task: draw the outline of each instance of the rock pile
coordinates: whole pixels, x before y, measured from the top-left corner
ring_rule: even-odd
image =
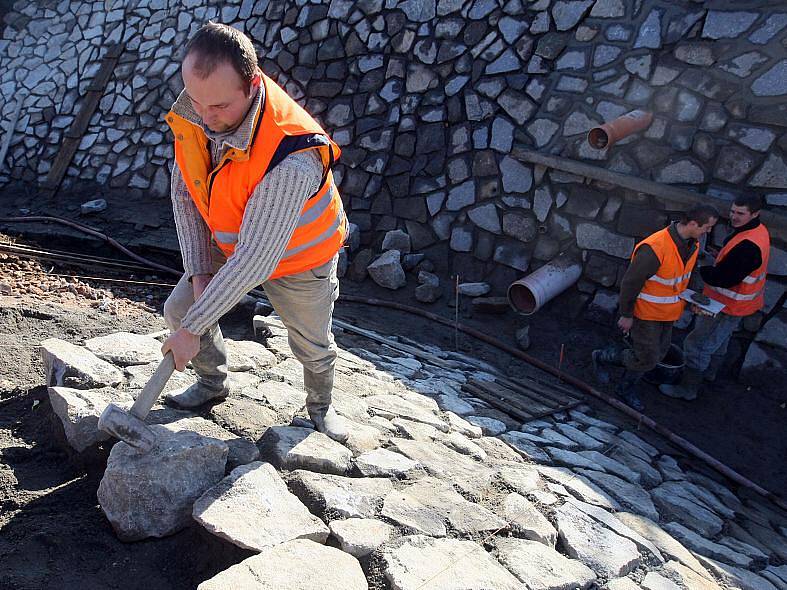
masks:
[[[609,590],[639,588],[783,590],[787,582],[787,516],[758,498],[736,493],[720,478],[699,471],[630,431],[595,415],[587,405],[521,425],[461,390],[466,379],[485,377],[482,365],[460,355],[430,347],[428,352],[444,361],[441,367],[381,345],[339,351],[335,402],[352,435],[343,446],[305,427],[301,369],[286,344],[285,331],[278,319],[268,318],[267,358],[254,352],[259,343],[228,342],[231,351],[248,359],[235,367],[232,397],[199,416],[158,406],[150,414],[160,441],[149,455],[137,455],[124,442],[114,444],[98,494],[102,508],[120,537],[134,539],[166,535],[188,526],[200,526],[225,541],[258,553],[200,585],[200,589],[235,588],[361,589],[390,587],[396,590],[490,588],[586,589],[594,583]],[[152,369],[150,341],[110,335],[115,345],[107,351],[104,338],[79,348],[54,339],[41,343],[50,378],[50,399],[72,445],[78,450],[92,444],[89,431],[109,398],[128,404]]]

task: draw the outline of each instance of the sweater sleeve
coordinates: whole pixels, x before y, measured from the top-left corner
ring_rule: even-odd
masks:
[[[715,287],[730,288],[742,282],[744,278],[761,266],[762,260],[760,249],[755,243],[749,240],[743,240],[729,251],[723,259],[714,266],[705,266],[700,268],[700,273],[704,282]]]
[[[171,197],[175,224],[186,276],[190,278],[195,275],[212,273],[212,268],[210,250],[210,231],[201,216],[189,193],[177,163],[174,164],[171,179]]]
[[[233,253],[212,279],[201,296],[191,307],[180,324],[191,333],[202,335],[228,311],[249,291],[267,280],[276,268],[297,225],[300,213],[307,199],[317,192],[322,180],[323,168],[322,161],[313,150],[290,155],[264,177],[255,189],[246,206],[236,247]]]
[[[659,268],[661,263],[654,251],[649,245],[643,244],[639,248],[630,265],[626,271],[621,282],[619,301],[620,315],[627,318],[633,317],[633,312],[637,298],[648,278],[655,275]]]

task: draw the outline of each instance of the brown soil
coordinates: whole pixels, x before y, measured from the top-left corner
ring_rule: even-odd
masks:
[[[116,539],[95,501],[103,464],[78,462],[58,444],[36,344],[47,337],[59,337],[77,343],[94,336],[120,330],[148,333],[164,328],[160,315],[147,310],[160,310],[169,288],[83,280],[73,290],[44,276],[51,268],[10,258],[0,261],[0,282],[12,286],[12,295],[0,295],[0,513],[0,590],[64,589],[189,589],[248,555],[195,527],[164,539],[125,544]],[[734,381],[728,372],[713,392],[690,404],[662,398],[650,385],[644,395],[649,415],[760,484],[782,494],[787,487],[787,441],[782,437],[787,393],[775,386],[750,389]],[[473,314],[468,301],[461,304],[459,320],[513,344],[515,331],[529,321],[532,346],[529,353],[556,365],[563,346],[565,370],[590,380],[589,352],[614,334],[609,324],[573,318],[568,310],[577,309],[576,295],[564,295],[531,319],[506,315]],[[335,315],[360,326],[462,351],[499,366],[514,377],[533,370],[529,366],[467,336],[403,312],[339,302]],[[414,283],[397,292],[386,291],[367,281],[360,285],[345,281],[342,285],[344,292],[413,304]],[[222,328],[232,338],[251,338],[249,310],[239,310],[222,320]],[[427,309],[454,318],[454,309],[443,299]],[[53,272],[84,275],[84,269],[54,265]],[[666,446],[660,438],[643,431],[641,436],[662,447]],[[136,279],[167,283],[172,279],[149,275]],[[589,400],[602,414],[609,411],[606,405]],[[613,419],[625,421],[618,413]],[[28,289],[31,284],[42,292]]]

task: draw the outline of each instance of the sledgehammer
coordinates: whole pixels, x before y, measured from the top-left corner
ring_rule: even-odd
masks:
[[[122,440],[142,453],[148,452],[156,442],[156,436],[153,431],[144,421],[174,371],[174,359],[172,353],[168,352],[164,357],[150,379],[136,399],[133,405],[128,412],[113,403],[109,404],[102,413],[98,422],[98,428],[103,431]]]

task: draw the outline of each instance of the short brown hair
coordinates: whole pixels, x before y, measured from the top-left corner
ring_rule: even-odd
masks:
[[[759,212],[762,208],[762,198],[757,195],[747,193],[736,197],[733,202],[733,205],[741,207],[746,207],[752,215],[753,214]]]
[[[243,80],[246,86],[246,92],[250,89],[251,82],[257,71],[258,63],[257,55],[251,40],[242,32],[237,29],[220,23],[209,22],[200,28],[187,44],[184,59],[191,54],[195,54],[195,71],[199,77],[206,78],[222,63],[230,63]]]
[[[699,204],[694,206],[682,214],[682,223],[687,223],[694,221],[700,226],[707,224],[712,219],[719,219],[719,214],[717,209],[713,206],[709,204]]]

